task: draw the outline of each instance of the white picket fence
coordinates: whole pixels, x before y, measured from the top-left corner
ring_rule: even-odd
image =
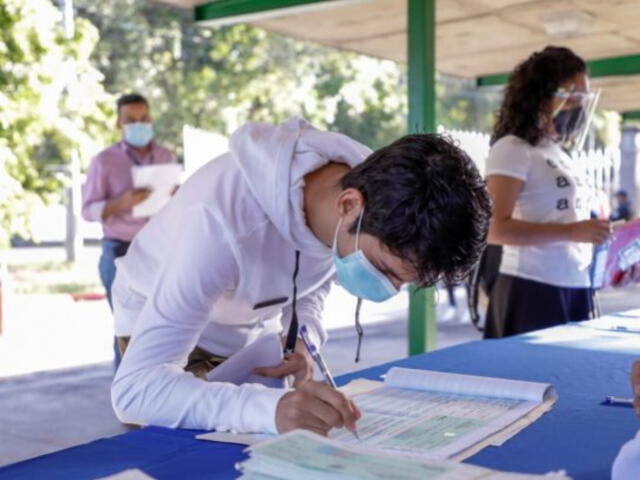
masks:
[[[594,189],[594,199],[598,199],[597,203],[601,203],[605,199],[609,202],[613,195],[620,185],[621,152],[619,148],[607,148],[578,152],[573,158],[585,167],[588,185]],[[453,138],[463,150],[465,150],[478,167],[480,172],[484,174],[486,161],[490,147],[490,135],[481,132],[460,130],[445,130],[442,126],[438,128],[438,132],[447,134]]]

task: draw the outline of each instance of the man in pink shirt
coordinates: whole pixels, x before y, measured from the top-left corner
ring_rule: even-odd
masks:
[[[134,218],[131,213],[132,208],[146,199],[150,193],[149,189],[134,188],[131,171],[133,166],[172,163],[176,162],[175,156],[168,150],[153,141],[153,128],[148,101],[141,95],[133,93],[121,96],[117,102],[117,126],[122,134],[122,140],[99,153],[91,162],[83,192],[83,202],[82,215],[88,221],[100,221],[103,227],[102,253],[99,263],[100,277],[106,291],[108,301],[111,307],[111,288],[116,272],[115,259],[125,255],[132,240],[147,222],[149,218]],[[117,366],[120,360],[120,352],[115,343],[114,348]]]

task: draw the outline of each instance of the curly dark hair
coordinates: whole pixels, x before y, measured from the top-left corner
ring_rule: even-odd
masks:
[[[395,255],[408,260],[417,273],[419,287],[433,285],[440,279],[454,284],[465,277],[478,259],[485,246],[491,213],[491,201],[484,181],[474,163],[464,151],[455,145],[451,138],[436,134],[414,134],[408,135],[373,153],[361,164],[354,168],[341,179],[341,188],[358,188],[366,201],[361,230],[377,238]],[[352,234],[356,231],[356,221],[349,227]]]
[[[497,119],[491,140],[491,145],[504,136],[512,134],[526,141],[531,145],[535,145],[544,137],[547,121],[543,117],[542,106],[551,100],[554,93],[562,84],[579,74],[587,72],[586,62],[568,48],[553,46],[548,46],[541,51],[534,53],[514,69],[509,78],[503,101],[497,115]]]

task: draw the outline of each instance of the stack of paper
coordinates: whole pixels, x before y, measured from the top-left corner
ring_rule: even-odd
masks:
[[[558,399],[551,384],[393,367],[386,375],[385,382],[358,379],[340,389],[352,398],[363,414],[357,425],[359,439],[345,429],[329,431],[329,437],[340,443],[366,448],[371,452],[396,452],[421,458],[440,458],[460,461],[491,445],[500,445],[549,411]],[[270,439],[270,435],[250,434],[240,435],[222,432],[212,432],[196,437],[204,440],[255,445]]]
[[[384,382],[356,382],[345,389],[364,415],[357,425],[360,441],[356,440],[352,434],[344,429],[330,432],[330,437],[348,444],[356,443],[378,451],[396,451],[419,456],[446,458],[460,460],[469,457],[488,445],[499,445],[551,409],[558,397],[550,384],[420,370],[393,367],[387,374]]]
[[[396,454],[371,453],[355,446],[347,446],[306,431],[298,430],[246,449],[251,458],[236,467],[244,474],[241,478],[249,480],[288,479],[322,480],[339,478],[346,479],[377,480],[381,479],[414,480],[531,480],[536,479],[559,480],[568,478],[562,473],[543,476],[500,472],[479,467],[440,460],[419,459]]]

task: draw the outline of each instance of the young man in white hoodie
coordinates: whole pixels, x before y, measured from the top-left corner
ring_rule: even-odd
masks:
[[[201,168],[182,187],[169,204],[153,218],[134,240],[127,255],[120,260],[113,290],[116,332],[127,352],[112,384],[112,401],[118,417],[125,422],[175,427],[275,433],[302,427],[325,435],[331,427],[354,429],[360,414],[353,402],[326,385],[312,380],[312,361],[299,342],[279,366],[258,369],[256,373],[269,377],[295,376],[294,389],[270,388],[252,382],[239,385],[206,380],[210,370],[229,356],[267,334],[296,332],[290,325],[306,325],[316,342],[323,343],[327,336],[320,322],[324,299],[335,276],[345,288],[357,297],[381,302],[396,293],[402,284],[431,285],[441,278],[454,283],[471,268],[485,244],[491,205],[483,180],[467,154],[439,135],[409,135],[374,153],[345,135],[317,130],[303,120],[294,118],[278,126],[256,123],[244,125],[230,138],[230,151]]]

